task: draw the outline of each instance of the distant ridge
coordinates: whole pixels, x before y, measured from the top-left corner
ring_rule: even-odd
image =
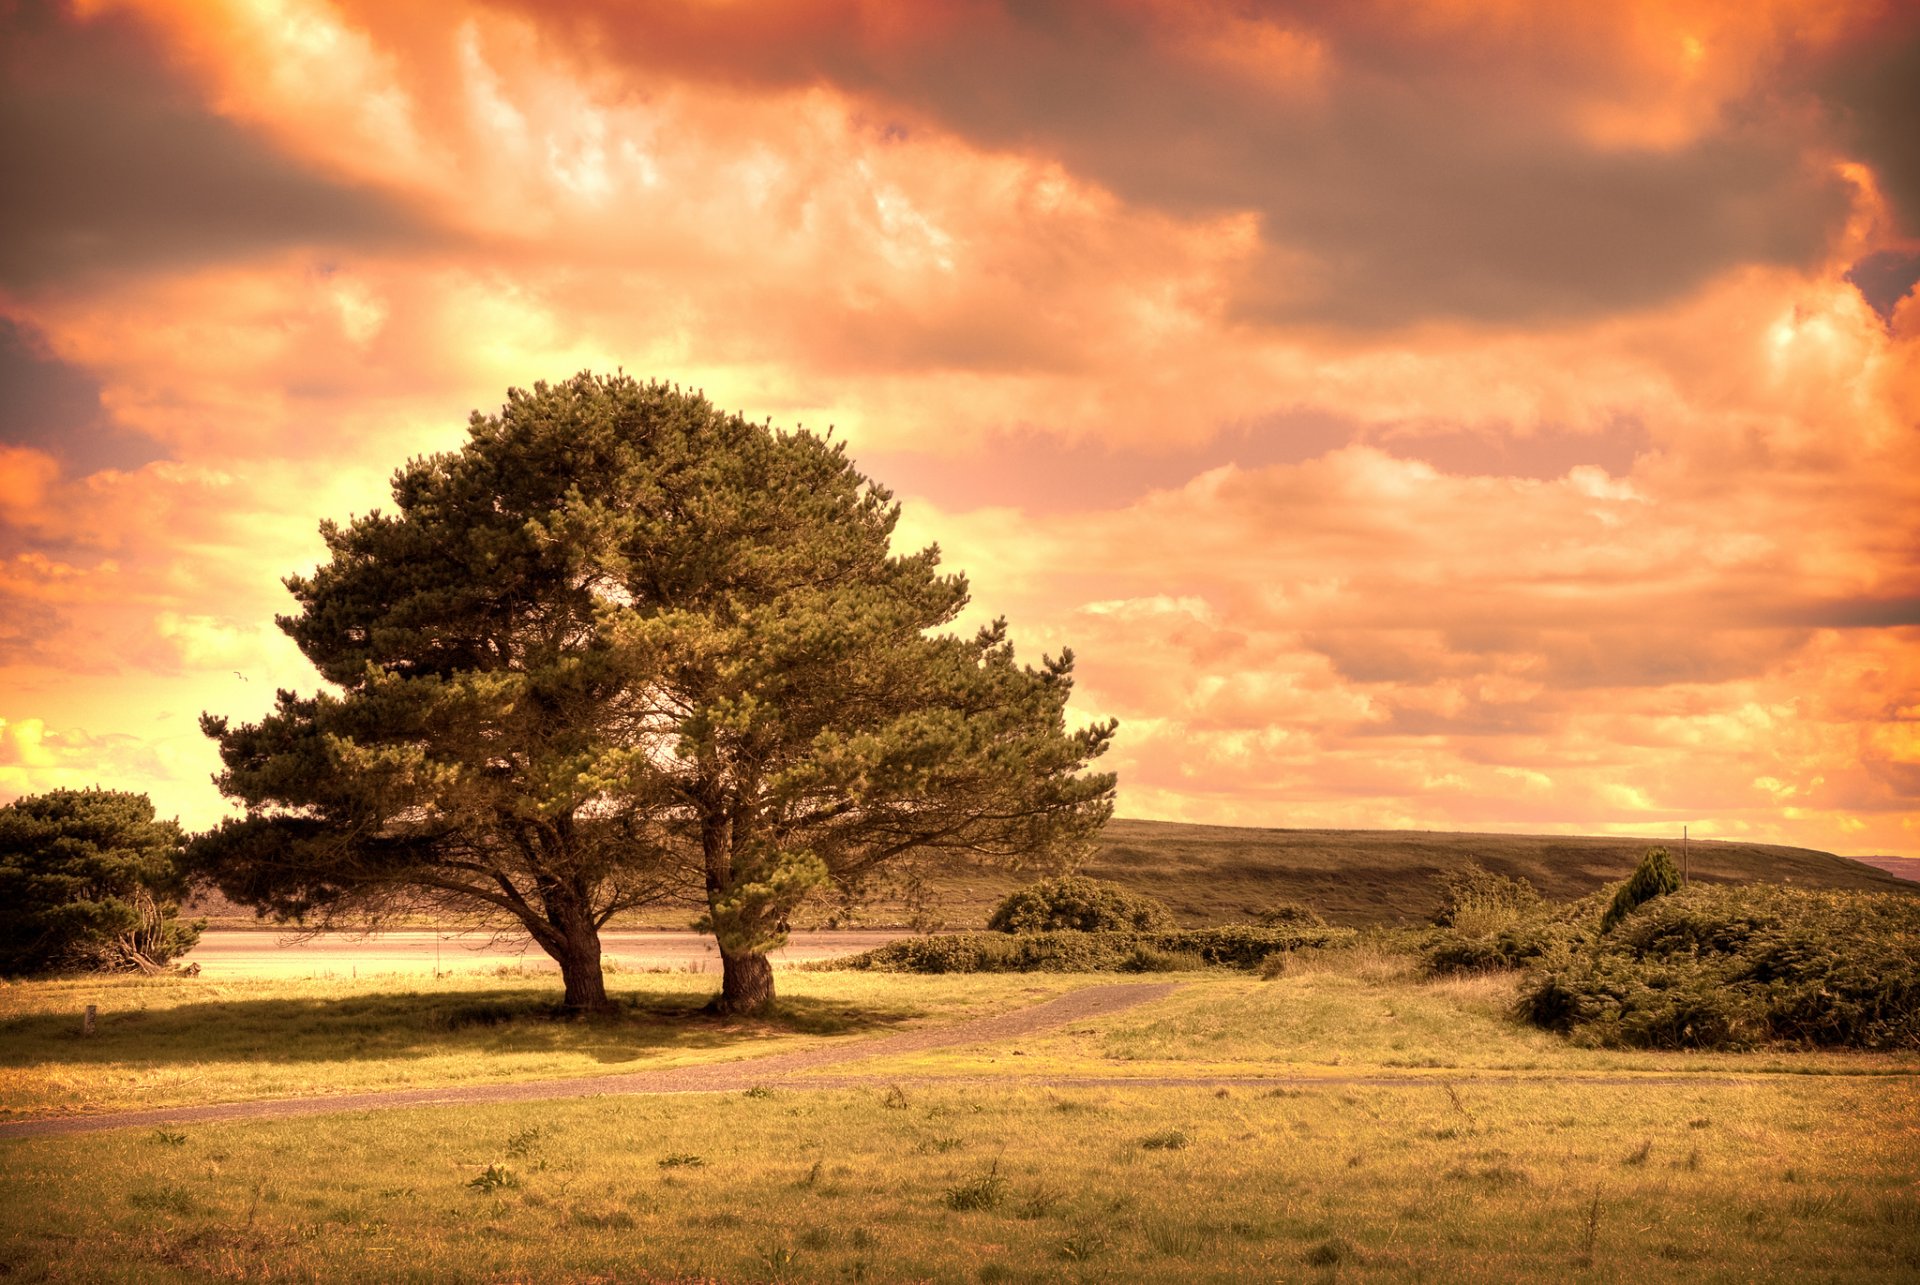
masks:
[[[1904,880],[1920,882],[1920,857],[1909,857],[1885,855],[1853,857],[1852,860],[1882,869]]]
[[[1657,839],[1606,836],[1524,835],[1416,831],[1267,829],[1116,819],[1107,826],[1095,855],[1081,868],[1087,876],[1114,881],[1162,900],[1188,925],[1244,921],[1275,900],[1297,900],[1312,906],[1334,923],[1355,926],[1425,922],[1439,903],[1436,876],[1473,858],[1495,872],[1527,879],[1547,898],[1570,901],[1625,877]],[[1714,883],[1777,882],[1800,887],[1920,894],[1920,886],[1877,865],[1811,849],[1733,841],[1695,840],[1689,846],[1689,874],[1695,880]],[[947,927],[979,927],[993,904],[1009,890],[1038,876],[1032,873],[983,870],[930,876],[928,900]],[[891,907],[881,902],[861,918],[868,923],[889,922]],[[1677,836],[1664,844],[1680,858]]]
[[[1371,830],[1290,830],[1115,819],[1081,872],[1160,898],[1188,926],[1246,921],[1277,900],[1303,901],[1338,925],[1424,924],[1438,905],[1436,876],[1473,858],[1498,873],[1526,878],[1548,898],[1570,901],[1626,876],[1656,839]],[[1779,882],[1807,888],[1864,890],[1920,895],[1920,859],[1896,857],[1845,858],[1806,848],[1697,839],[1690,844],[1690,877],[1705,882]],[[851,916],[818,897],[796,918],[795,927],[823,927],[837,912],[841,921],[882,928],[916,923],[953,929],[982,928],[992,907],[1012,889],[1040,877],[1041,872],[979,867],[928,871],[917,903],[927,909],[916,917],[901,896],[882,885],[871,902]],[[648,908],[621,917],[614,927],[685,928],[701,907],[691,902]],[[215,893],[204,892],[188,908],[220,927],[268,926]],[[432,920],[411,920],[393,926],[432,927]],[[1665,844],[1679,857],[1678,842]]]

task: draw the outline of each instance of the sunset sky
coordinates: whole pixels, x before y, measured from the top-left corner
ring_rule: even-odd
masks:
[[[1253,825],[1695,835],[1920,856],[1920,72],[1920,3],[1539,4],[1524,0],[1325,3],[502,0],[472,4],[354,0],[0,0],[0,799],[66,785],[138,789],[195,828],[225,813],[199,712],[258,718],[278,686],[313,689],[318,679],[272,620],[293,606],[279,579],[320,559],[317,524],[387,503],[386,478],[407,456],[459,446],[469,410],[498,408],[508,387],[614,368],[704,389],[721,408],[835,433],[904,502],[904,544],[935,542],[974,585],[973,621],[1004,613],[1025,654],[1076,649],[1079,717],[1117,717],[1121,815]]]

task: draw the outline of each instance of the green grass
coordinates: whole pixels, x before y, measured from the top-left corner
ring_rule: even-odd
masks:
[[[1756,1083],[1640,1087],[1560,1085],[1291,1089],[1269,1093],[1191,1089],[1057,1090],[1003,1086],[910,1090],[902,1107],[874,1091],[636,1099],[380,1113],[282,1123],[185,1128],[177,1143],[139,1132],[0,1143],[0,1256],[18,1276],[97,1280],[300,1279],[356,1280],[1105,1281],[1324,1279],[1331,1268],[1344,1280],[1903,1280],[1920,1270],[1920,1209],[1910,1128],[1920,1106],[1911,1085],[1789,1077]]]
[[[700,1011],[716,987],[714,977],[681,973],[620,973],[608,977],[610,991],[623,1007],[614,1017],[582,1021],[562,1016],[552,974],[504,969],[497,974],[220,981],[175,976],[85,978],[0,984],[0,1118],[145,1107],[651,1070],[762,1055],[1003,1011],[1103,979],[1050,975],[1022,978],[1017,986],[992,986],[970,980],[858,974],[819,975],[782,969],[777,977],[781,1000],[773,1016],[755,1020],[716,1019]],[[100,1010],[94,1037],[79,1035],[80,1015],[88,1003]]]

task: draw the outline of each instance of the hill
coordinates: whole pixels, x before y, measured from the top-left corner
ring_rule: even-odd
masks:
[[[1439,903],[1435,877],[1472,859],[1501,874],[1526,878],[1549,899],[1572,900],[1627,876],[1653,841],[1642,838],[1487,834],[1417,831],[1284,830],[1200,825],[1140,820],[1114,820],[1082,872],[1159,898],[1187,925],[1243,921],[1274,900],[1304,901],[1336,924],[1355,926],[1424,922]],[[1777,882],[1807,888],[1920,893],[1920,886],[1865,863],[1810,849],[1742,842],[1694,840],[1689,846],[1689,874],[1695,880],[1720,883]],[[937,921],[954,928],[980,927],[993,905],[1008,891],[1036,877],[1033,873],[976,870],[929,877],[927,899]],[[887,899],[871,906],[862,921],[877,924],[901,919],[900,903]]]
[[[1150,895],[1166,903],[1185,926],[1243,922],[1276,900],[1303,901],[1340,926],[1423,924],[1438,904],[1437,876],[1472,859],[1501,874],[1526,878],[1549,899],[1572,900],[1627,876],[1652,841],[1634,838],[1484,834],[1429,831],[1301,830],[1228,827],[1141,820],[1114,820],[1082,872]],[[1815,850],[1739,842],[1695,840],[1690,846],[1690,877],[1707,882],[1781,882],[1803,887],[1920,893],[1920,885],[1870,864]],[[981,929],[992,907],[1011,890],[1040,876],[1040,872],[979,867],[929,874],[918,894],[922,924],[953,929]],[[905,926],[916,918],[898,884],[874,889],[877,895],[850,920],[871,927]],[[622,915],[614,927],[684,928],[704,908],[692,902]],[[207,891],[192,902],[188,913],[208,917],[217,928],[258,926],[251,912]],[[795,927],[816,927],[828,922],[834,908],[818,900],[806,908]],[[428,921],[408,920],[412,927],[434,926]]]
[[[1887,871],[1904,880],[1920,882],[1920,857],[1879,855],[1855,857],[1853,860]]]

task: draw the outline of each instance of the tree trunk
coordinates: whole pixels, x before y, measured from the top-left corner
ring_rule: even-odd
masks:
[[[571,933],[553,945],[542,943],[561,968],[565,989],[564,1004],[569,1011],[581,1014],[609,1012],[614,1007],[606,992],[601,962],[601,949],[598,933],[589,926]]]
[[[764,953],[752,951],[731,954],[723,945],[721,950],[723,965],[723,988],[710,1007],[717,1013],[728,1016],[750,1016],[765,1012],[775,999],[772,966]]]

